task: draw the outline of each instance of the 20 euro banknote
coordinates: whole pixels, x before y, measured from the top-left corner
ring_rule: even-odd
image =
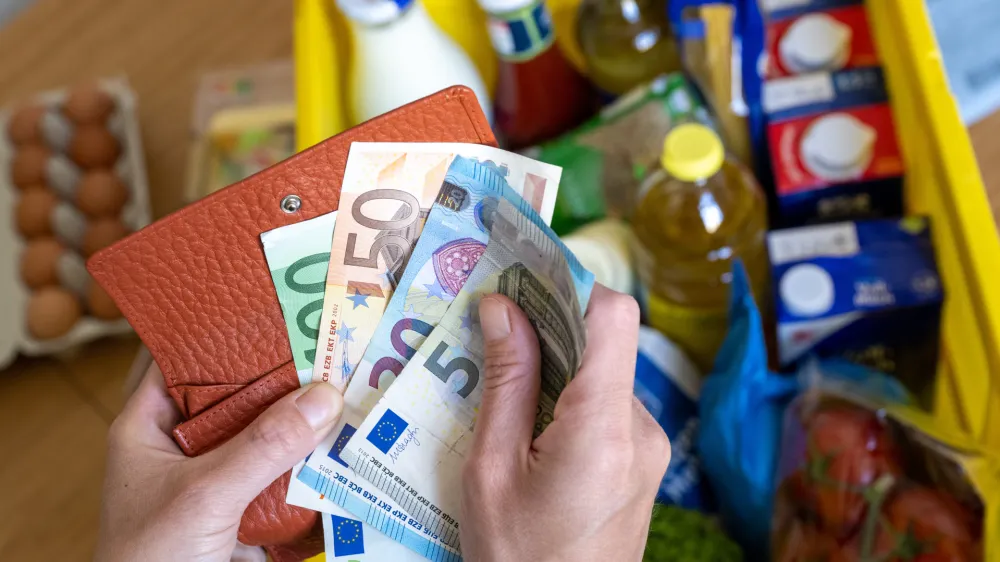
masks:
[[[516,206],[502,198],[493,219],[488,246],[464,286],[440,322],[338,454],[358,474],[393,499],[419,523],[449,545],[458,547],[458,515],[462,464],[470,444],[482,394],[483,342],[477,315],[479,299],[488,294],[500,293],[509,297],[524,310],[539,336],[541,352],[541,390],[535,432],[540,433],[551,419],[558,395],[578,370],[585,344],[584,314],[594,279],[526,204]]]

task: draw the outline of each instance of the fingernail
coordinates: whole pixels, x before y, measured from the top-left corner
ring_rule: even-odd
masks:
[[[342,396],[332,385],[325,383],[319,383],[314,385],[295,400],[296,406],[313,430],[323,429],[335,421],[340,415],[342,408]]]
[[[504,339],[511,334],[511,327],[509,313],[507,306],[502,302],[494,298],[486,297],[480,302],[480,318],[484,339],[487,341],[495,341]]]

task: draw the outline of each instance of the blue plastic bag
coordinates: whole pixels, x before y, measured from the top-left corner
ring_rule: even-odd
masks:
[[[722,520],[729,535],[742,545],[748,560],[767,560],[776,471],[780,448],[782,424],[785,410],[799,388],[797,378],[779,375],[768,370],[766,346],[760,317],[742,264],[735,263],[731,288],[729,332],[718,355],[712,372],[703,383],[699,404],[701,426],[697,444],[704,472],[714,493]]]

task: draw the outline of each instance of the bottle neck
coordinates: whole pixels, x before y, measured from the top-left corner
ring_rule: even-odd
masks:
[[[488,29],[494,48],[502,60],[516,63],[530,61],[551,47],[555,39],[550,12],[542,0],[536,0],[523,7],[503,13],[489,13]]]

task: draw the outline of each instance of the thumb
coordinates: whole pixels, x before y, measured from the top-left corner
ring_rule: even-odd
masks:
[[[479,311],[484,343],[484,383],[480,410],[475,430],[474,454],[501,462],[525,458],[531,445],[540,385],[540,355],[538,339],[526,315],[513,301],[501,295],[490,295],[480,300]]]
[[[204,479],[203,483],[218,499],[232,505],[240,514],[260,492],[314,450],[339,419],[343,408],[343,396],[329,383],[317,383],[298,389],[273,404],[243,431],[215,450],[196,459],[203,464],[196,468]]]

